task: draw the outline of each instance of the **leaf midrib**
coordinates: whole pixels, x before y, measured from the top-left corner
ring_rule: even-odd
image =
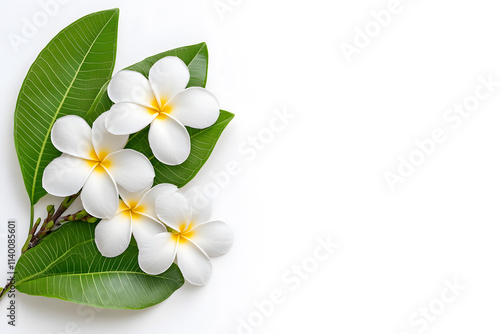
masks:
[[[91,275],[114,274],[127,274],[140,275],[149,277],[162,279],[172,281],[177,281],[173,278],[156,275],[150,275],[146,273],[142,272],[132,271],[126,271],[120,270],[122,271],[101,271],[81,273],[69,273],[71,272],[63,273],[56,273],[48,275],[33,275],[34,279],[29,281],[35,281],[39,279],[50,277],[65,276],[78,276]],[[27,281],[26,278],[19,283],[19,282],[15,285],[19,285]]]
[[[75,248],[79,247],[87,243],[95,241],[95,237],[90,239],[76,244],[72,247],[68,249],[62,254],[49,263],[44,270],[34,275],[29,276],[17,282],[16,284],[19,285],[23,284],[24,282],[31,281],[48,277],[63,276],[74,276],[89,275],[112,274],[127,274],[125,273],[140,275],[155,277],[147,274],[143,272],[123,271],[100,271],[84,273],[58,273],[43,275],[50,269],[58,262],[62,259]],[[160,278],[173,281],[173,279],[165,277],[157,276]]]
[[[87,243],[91,242],[95,240],[95,238],[91,238],[91,239],[75,244],[74,246],[67,249],[64,253],[57,257],[51,262],[47,265],[45,269],[33,275],[27,277],[17,282],[18,285],[22,284],[22,283],[31,279],[42,275],[47,271],[52,268],[53,265],[66,256],[69,252],[75,248]]]
[[[201,46],[198,51],[187,65],[189,67],[191,64],[201,51],[206,45],[206,43],[204,42],[199,44],[200,46],[201,44]],[[205,80],[207,76],[205,74]],[[207,68],[208,70],[208,67]]]
[[[103,27],[99,32],[96,37],[91,44],[88,50],[78,68],[59,105],[52,119],[49,129],[51,129],[56,120],[65,101],[80,71],[80,70],[96,42],[101,35],[105,28],[106,28],[117,13],[116,10]],[[51,132],[52,131],[48,131],[44,139],[37,161],[34,173],[32,189],[30,199],[32,203],[35,196],[35,192],[40,165],[45,148],[46,145]]]

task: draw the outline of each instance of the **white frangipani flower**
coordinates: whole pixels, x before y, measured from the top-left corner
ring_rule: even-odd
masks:
[[[103,256],[110,257],[114,257],[123,253],[129,245],[132,233],[137,243],[140,250],[144,242],[156,234],[167,231],[165,225],[159,221],[155,211],[155,200],[160,194],[174,192],[177,190],[177,186],[170,184],[160,184],[150,189],[149,187],[139,192],[132,193],[120,188],[119,191],[121,198],[116,214],[111,219],[104,219],[99,222],[95,231],[95,239],[97,247]]]
[[[156,201],[156,212],[161,221],[171,228],[171,232],[165,232],[157,234],[144,243],[139,252],[139,264],[144,272],[154,275],[160,274],[169,268],[175,259],[185,279],[193,285],[205,285],[211,276],[212,265],[209,257],[220,256],[228,252],[232,245],[233,239],[233,234],[226,224],[220,221],[205,222],[209,219],[211,212],[210,206],[199,208],[193,205],[191,200],[177,192],[159,195]]]
[[[121,135],[134,133],[139,131],[151,124],[148,137],[150,146],[155,157],[160,161],[169,165],[176,165],[185,161],[190,153],[190,137],[185,126],[202,129],[208,127],[215,123],[219,115],[219,105],[216,97],[202,87],[194,87],[186,88],[190,78],[189,70],[185,63],[178,57],[169,56],[159,60],[151,67],[148,79],[138,72],[127,70],[120,71],[113,77],[108,87],[108,95],[114,103],[106,120],[106,128],[113,134]]]
[[[104,123],[107,112],[103,113],[93,124],[92,128],[80,117],[72,115],[61,117],[55,123],[51,132],[51,139],[54,146],[64,154],[53,160],[44,170],[42,182],[43,188],[50,194],[56,196],[70,196],[82,189],[81,197],[84,209],[93,216],[100,218],[111,218],[115,213],[118,206],[118,185],[131,192],[137,192],[151,184],[155,174],[150,161],[142,154],[136,151],[124,148],[128,139],[127,135],[116,136],[106,130]]]

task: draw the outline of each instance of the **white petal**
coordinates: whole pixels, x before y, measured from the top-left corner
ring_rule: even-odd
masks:
[[[185,231],[188,227],[191,220],[191,208],[186,197],[177,192],[167,192],[159,195],[156,200],[156,212],[161,221],[162,221],[170,227],[179,232]]]
[[[172,98],[176,94],[184,89],[188,84],[190,77],[189,69],[181,59],[177,57],[168,56],[161,59],[152,66],[149,73],[149,80],[155,94],[160,100],[162,105]]]
[[[202,129],[213,125],[219,116],[219,104],[215,96],[202,87],[190,87],[174,96],[168,103],[171,108],[170,115],[186,126]]]
[[[95,231],[95,239],[97,247],[102,255],[106,257],[114,257],[123,253],[129,245],[131,237],[132,229],[131,219],[129,210],[117,214],[110,219],[103,219],[98,224]]]
[[[174,185],[170,184],[159,184],[146,192],[138,202],[137,206],[137,210],[141,213],[155,219],[158,219],[155,208],[156,202],[157,197],[161,194],[166,193],[176,192],[178,188]]]
[[[132,213],[132,232],[140,250],[143,247],[146,241],[155,235],[160,233],[167,232],[165,225],[148,217],[141,215],[142,214]]]
[[[197,245],[210,257],[217,257],[226,254],[230,249],[233,243],[233,234],[230,228],[224,223],[220,221],[213,221],[198,225],[191,230],[189,234],[189,239]]]
[[[53,160],[45,169],[43,173],[42,184],[43,188],[51,195],[64,197],[72,195],[76,193],[81,189],[88,178],[92,170],[96,163],[92,163],[88,160],[77,158],[63,153],[61,156]]]
[[[118,191],[120,196],[125,203],[129,208],[132,208],[137,205],[144,195],[145,194],[150,190],[153,183],[152,181],[148,186],[141,190],[136,192],[130,192],[128,191],[124,188],[118,185]]]
[[[210,260],[207,255],[191,242],[188,241],[184,242],[180,242],[177,251],[177,263],[185,279],[193,285],[205,285],[208,281],[211,275],[212,269],[212,265]]]
[[[116,103],[125,102],[136,103],[148,107],[154,108],[157,104],[156,98],[154,94],[148,79],[138,72],[127,70],[122,70],[113,76],[108,87],[108,95],[111,100]]]
[[[144,189],[150,185],[154,178],[155,173],[150,161],[141,153],[130,149],[123,149],[107,156],[102,163],[107,169],[117,184],[119,185],[129,192],[137,192]]]
[[[159,161],[169,165],[178,165],[185,161],[189,157],[191,147],[189,134],[184,126],[176,120],[171,117],[165,116],[163,114],[152,122],[149,132],[149,142],[154,155]]]
[[[146,241],[143,246],[139,250],[139,254],[138,261],[140,266],[143,271],[151,275],[157,275],[167,270],[172,264],[176,254],[177,244],[176,238],[169,232],[165,232],[156,235]]]
[[[195,187],[185,192],[185,195],[191,205],[192,211],[191,225],[195,226],[199,224],[207,222],[210,218],[212,213],[212,203],[204,197],[200,197],[200,193]]]
[[[60,118],[55,122],[51,131],[51,140],[53,144],[59,151],[78,157],[86,159],[91,159],[95,158],[94,150],[91,138],[91,128],[83,118],[73,115],[69,115]]]
[[[84,209],[94,217],[103,218],[110,218],[115,214],[118,207],[118,191],[115,183],[106,170],[101,166],[97,166],[93,171],[83,187],[81,195],[82,202]]]
[[[112,106],[106,118],[106,127],[108,131],[116,135],[132,134],[143,129],[153,121],[157,117],[158,113],[152,109],[133,103],[117,103]]]
[[[106,112],[102,114],[94,121],[92,129],[92,140],[95,151],[102,161],[108,154],[120,150],[124,148],[128,140],[128,135],[114,135],[107,130],[105,126],[105,120],[109,112]]]

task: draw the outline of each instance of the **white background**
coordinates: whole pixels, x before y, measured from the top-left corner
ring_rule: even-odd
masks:
[[[399,13],[348,62],[340,47],[342,42],[353,44],[357,28],[373,27],[371,12],[388,8],[389,0],[294,1],[290,0],[221,0],[232,8],[221,15],[215,9],[213,0],[70,1],[59,6],[58,12],[39,28],[37,34],[15,50],[8,37],[21,33],[24,17],[29,21],[43,9],[38,0],[4,1],[0,4],[1,93],[1,196],[0,225],[5,226],[8,218],[17,218],[19,225],[18,239],[21,243],[27,231],[29,208],[13,144],[13,115],[17,95],[28,68],[45,45],[64,27],[88,13],[115,7],[121,8],[116,70],[164,50],[206,41],[210,52],[208,87],[218,97],[221,107],[236,114],[201,173],[188,185],[204,187],[214,181],[211,175],[225,170],[228,162],[236,160],[242,168],[214,200],[214,218],[226,221],[235,231],[235,245],[228,255],[214,260],[214,273],[208,285],[201,288],[185,285],[167,301],[142,311],[116,310],[99,311],[54,299],[21,295],[17,297],[18,327],[12,328],[6,324],[5,299],[0,305],[0,326],[2,333],[144,333],[157,331],[172,333],[367,333],[382,334],[419,333],[495,333],[499,331],[500,261],[500,130],[500,86],[456,128],[442,118],[448,109],[474,95],[480,76],[500,81],[500,25],[498,4],[490,0],[401,0]],[[445,131],[446,139],[392,192],[383,173],[397,171],[400,156],[407,158],[417,149],[415,141],[429,138],[436,127]],[[254,158],[240,152],[237,147],[251,147],[249,138],[258,135],[267,140],[275,109],[292,113],[296,117],[263,146]],[[311,258],[318,245],[317,237],[339,241],[340,247],[315,268]],[[255,304],[269,299],[275,289],[284,292],[284,303],[275,305],[274,313],[259,317]],[[466,288],[450,303],[439,302],[447,280],[457,282]],[[292,266],[306,264],[309,277],[299,279],[289,272]],[[432,322],[417,314],[431,306]],[[1,248],[5,249],[5,228],[0,228]],[[240,321],[254,323],[242,330]],[[300,282],[299,288],[282,277]]]

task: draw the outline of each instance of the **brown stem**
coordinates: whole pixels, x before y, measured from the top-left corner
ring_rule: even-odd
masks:
[[[79,193],[66,197],[55,212],[53,212],[53,209],[48,210],[48,215],[36,235],[33,230],[33,236],[28,247],[28,249],[32,248],[37,245],[40,240],[51,231],[55,224],[55,223],[74,201],[78,197],[80,193]]]
[[[69,207],[80,194],[80,192],[79,192],[76,194],[65,198],[57,210],[54,214],[50,219],[50,220],[55,221],[60,218],[60,217]]]
[[[32,237],[34,235],[37,230],[39,225],[40,225],[41,221],[41,218],[38,218],[32,229],[31,229],[29,233]]]
[[[56,211],[54,211],[54,206],[49,206],[47,209],[47,217],[42,224],[40,228],[37,233],[37,230],[41,222],[40,217],[31,229],[29,233],[31,237],[29,242],[24,248],[23,246],[22,254],[31,248],[37,245],[40,240],[48,233],[52,230],[56,222],[69,207],[80,194],[80,191],[78,193],[67,197],[64,199]],[[0,292],[0,301],[14,284],[15,276],[13,275],[9,282],[6,285]]]
[[[63,222],[78,221],[85,221],[90,223],[94,223],[98,221],[98,218],[94,217],[86,212],[84,209],[73,214],[68,215],[60,218],[60,221],[55,225],[60,226]]]

